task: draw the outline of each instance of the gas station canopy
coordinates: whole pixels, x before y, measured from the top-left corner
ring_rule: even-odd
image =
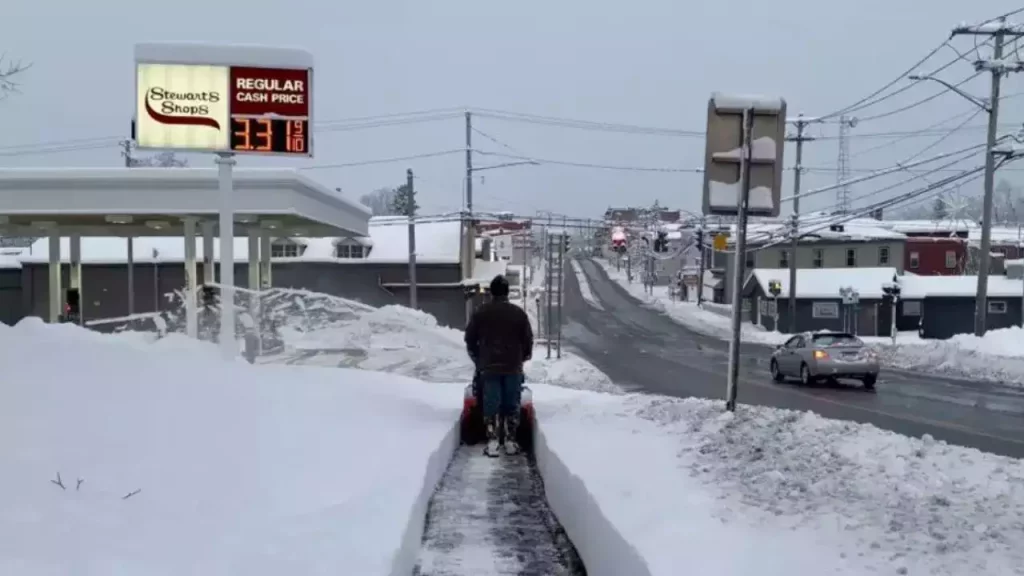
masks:
[[[0,169],[0,236],[39,236],[56,227],[61,235],[102,236],[174,236],[183,234],[183,219],[217,222],[218,213],[218,174],[215,168],[50,168],[46,169]],[[244,236],[251,225],[272,230],[274,234],[314,237],[367,236],[370,213],[369,209],[290,169],[238,169],[233,172],[235,236]]]

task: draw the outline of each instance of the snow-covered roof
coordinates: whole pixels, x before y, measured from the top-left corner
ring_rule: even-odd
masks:
[[[801,214],[799,221],[800,233],[807,235],[802,237],[801,242],[812,242],[816,240],[831,241],[906,240],[906,235],[888,228],[875,219],[859,218],[837,223],[842,229],[832,230],[832,226],[837,220],[833,214],[819,213]],[[778,219],[764,219],[748,222],[748,243],[762,243],[775,241],[789,237],[791,224]],[[735,237],[736,224],[729,225],[731,243]]]
[[[295,48],[237,44],[212,44],[192,42],[177,42],[173,43],[141,43],[135,45],[134,54],[136,62],[233,66],[248,66],[264,68],[306,69],[313,68],[314,57],[307,51]]]
[[[927,233],[936,234],[945,233],[952,234],[958,232],[968,232],[972,226],[967,222],[963,221],[943,220],[939,221],[923,220],[885,220],[883,221],[877,221],[878,225],[894,231],[907,234],[919,233]]]
[[[21,268],[21,257],[28,252],[28,248],[22,247],[5,247],[0,249],[0,269],[12,269]]]
[[[471,278],[463,280],[463,284],[468,285],[488,285],[494,277],[500,274],[502,275],[506,274],[508,264],[505,260],[489,261],[476,259],[473,264],[473,273]]]
[[[861,298],[881,298],[883,294],[882,285],[892,282],[893,276],[897,274],[896,268],[886,267],[882,268],[837,268],[797,269],[797,298],[821,298],[836,299],[840,297],[840,288],[854,288]],[[780,298],[789,298],[789,269],[767,269],[759,268],[753,270],[747,282],[756,281],[764,293],[769,294],[769,281],[778,281],[781,285]]]
[[[905,299],[920,299],[926,297],[975,297],[977,292],[977,276],[927,276],[906,274],[900,278],[901,297]],[[1024,283],[1019,279],[1012,279],[999,275],[989,275],[987,296],[999,298],[1014,297],[1019,298],[1024,297]]]
[[[455,263],[460,261],[461,222],[457,220],[447,221],[417,222],[415,226],[417,261],[423,263]],[[376,262],[408,262],[408,218],[403,216],[378,216],[370,219],[368,228],[373,247],[366,260]]]

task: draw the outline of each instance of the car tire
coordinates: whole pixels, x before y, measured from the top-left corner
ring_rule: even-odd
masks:
[[[812,385],[816,380],[811,376],[808,365],[806,363],[802,363],[800,370],[800,379],[802,384],[806,386]]]
[[[865,389],[871,390],[875,389],[877,378],[877,374],[868,374],[862,379]]]
[[[780,371],[776,360],[772,359],[770,363],[770,372],[774,381],[780,383],[785,380],[785,376]]]

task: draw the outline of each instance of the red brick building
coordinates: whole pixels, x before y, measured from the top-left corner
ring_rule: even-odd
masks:
[[[964,275],[967,258],[967,240],[962,238],[915,237],[911,236],[906,241],[904,268],[907,272],[919,275]]]

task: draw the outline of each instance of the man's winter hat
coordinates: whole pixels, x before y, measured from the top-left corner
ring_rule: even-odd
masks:
[[[508,281],[503,275],[499,274],[493,278],[490,284],[490,292],[492,296],[508,296],[510,289]]]

